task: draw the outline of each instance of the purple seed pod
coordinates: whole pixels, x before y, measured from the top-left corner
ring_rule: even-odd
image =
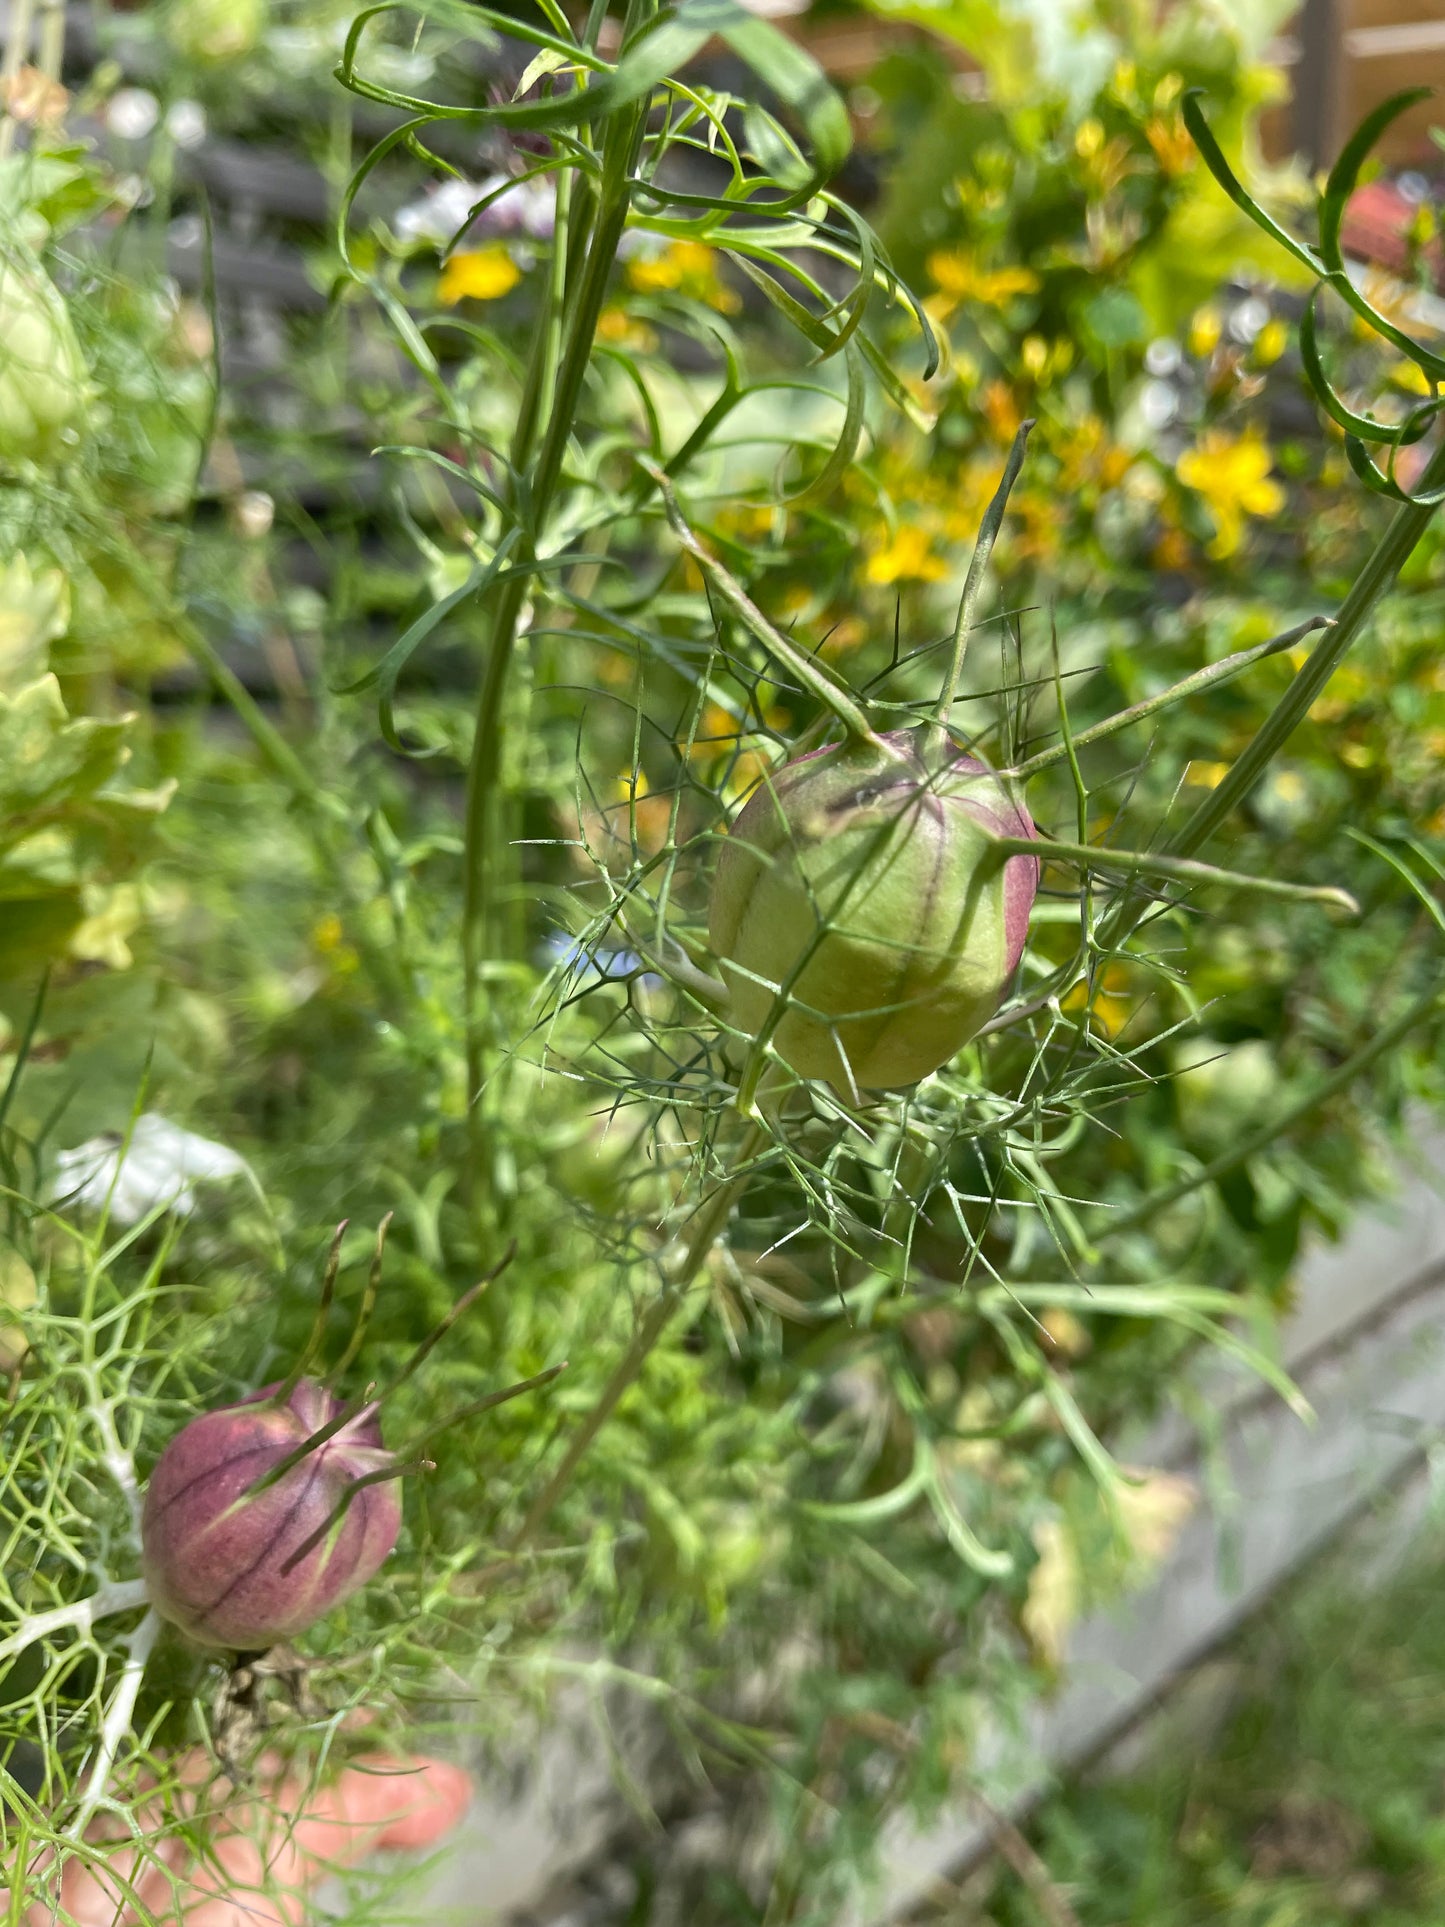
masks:
[[[295,1637],[373,1577],[397,1541],[403,1514],[396,1484],[388,1482],[400,1468],[383,1443],[374,1404],[344,1423],[345,1406],[318,1382],[302,1377],[279,1404],[277,1385],[191,1421],[170,1441],[157,1462],[146,1491],[142,1519],[143,1571],[154,1608],[200,1646],[235,1651],[260,1651]]]
[[[843,1095],[910,1085],[944,1065],[995,1011],[1023,952],[1039,876],[1038,858],[1019,852],[1000,862],[993,839],[1035,835],[1029,813],[1002,778],[932,729],[894,731],[873,744],[835,746],[794,760],[754,791],[723,844],[712,888],[708,931],[740,1030],[769,1037],[777,1054],[801,1076],[827,1080]]]

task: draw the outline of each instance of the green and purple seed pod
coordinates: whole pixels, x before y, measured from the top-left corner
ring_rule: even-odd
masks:
[[[200,1646],[242,1652],[261,1651],[296,1636],[371,1580],[395,1545],[403,1518],[394,1457],[384,1446],[374,1405],[368,1405],[328,1436],[323,1436],[343,1415],[343,1404],[321,1384],[302,1377],[279,1403],[276,1385],[189,1422],[162,1451],[146,1490],[142,1520],[143,1572],[155,1610]]]
[[[798,1075],[827,1081],[842,1094],[909,1086],[946,1064],[997,1008],[1022,955],[1039,878],[1039,859],[1021,852],[1002,858],[995,839],[1034,836],[1029,813],[1003,780],[938,730],[925,727],[812,753],[787,764],[754,792],[723,844],[712,888],[708,931],[739,1030],[764,1039]]]

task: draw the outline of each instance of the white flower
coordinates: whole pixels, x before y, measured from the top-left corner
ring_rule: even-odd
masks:
[[[428,242],[443,248],[467,226],[471,210],[490,195],[498,194],[469,227],[469,239],[513,236],[543,239],[551,237],[555,226],[556,180],[551,174],[510,182],[504,174],[493,174],[479,183],[453,177],[429,190],[422,198],[399,209],[391,221],[396,237],[405,244]]]
[[[428,191],[422,198],[399,209],[393,218],[392,225],[398,238],[407,243],[429,241],[441,245],[449,241],[466,220],[471,209],[486,191],[485,187],[464,179],[453,178]]]
[[[187,1216],[196,1208],[195,1184],[251,1174],[245,1160],[227,1147],[184,1130],[155,1113],[145,1113],[136,1122],[127,1145],[117,1133],[106,1133],[58,1154],[50,1194],[52,1201],[98,1211],[110,1200],[110,1215],[117,1224],[132,1225],[160,1205]]]

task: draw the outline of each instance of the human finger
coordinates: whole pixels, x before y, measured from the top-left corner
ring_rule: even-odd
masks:
[[[185,1927],[290,1927],[301,1918],[305,1892],[328,1874],[346,1868],[377,1848],[423,1847],[436,1843],[460,1818],[470,1797],[470,1780],[462,1770],[445,1762],[370,1754],[350,1764],[333,1783],[309,1791],[290,1779],[281,1782],[265,1801],[245,1802],[218,1832],[206,1861],[190,1876],[194,1896],[184,1911]]]

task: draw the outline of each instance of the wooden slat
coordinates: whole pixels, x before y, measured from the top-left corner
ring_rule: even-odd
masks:
[[[1421,103],[1396,121],[1375,151],[1390,165],[1439,164],[1443,157],[1431,138],[1431,127],[1445,128],[1445,37],[1435,52],[1400,52],[1368,58],[1348,55],[1350,41],[1347,36],[1344,81],[1347,129],[1354,126],[1369,112],[1397,91],[1426,84],[1441,90],[1439,97]]]
[[[1439,0],[1345,0],[1342,23],[1346,30],[1394,27],[1403,23],[1439,23],[1445,15]]]

